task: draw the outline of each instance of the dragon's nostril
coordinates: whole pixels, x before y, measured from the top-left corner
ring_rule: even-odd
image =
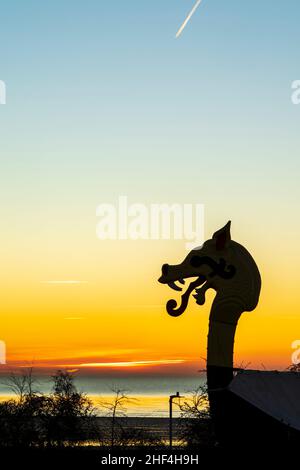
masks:
[[[169,266],[168,264],[164,264],[162,267],[162,274],[166,276],[168,272]]]

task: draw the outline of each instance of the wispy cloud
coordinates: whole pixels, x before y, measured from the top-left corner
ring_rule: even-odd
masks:
[[[81,284],[85,284],[89,281],[75,280],[47,280],[43,281],[40,281],[41,283],[45,284],[49,284],[68,285]]]
[[[84,363],[76,365],[75,367],[84,368],[114,368],[135,367],[150,366],[161,365],[180,364],[186,362],[185,360],[181,359],[165,359],[163,360],[155,360],[133,361],[111,362],[102,362]]]
[[[72,321],[75,320],[75,321],[78,320],[83,320],[86,318],[84,317],[65,317],[64,320]]]
[[[197,0],[197,1],[193,8],[186,18],[176,34],[176,38],[178,38],[181,34],[188,23],[198,7],[202,1],[203,0]]]

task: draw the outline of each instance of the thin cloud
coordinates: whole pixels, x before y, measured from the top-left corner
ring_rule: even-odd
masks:
[[[44,281],[40,281],[41,283],[45,284],[49,284],[68,285],[81,284],[85,284],[89,281],[75,280],[48,280]]]
[[[148,305],[142,304],[133,304],[128,306],[131,308],[142,309],[150,309],[165,308],[165,304],[146,304]]]
[[[134,361],[111,362],[102,362],[84,363],[76,365],[74,367],[85,368],[120,368],[133,367],[150,366],[161,365],[180,364],[186,362],[185,360],[181,359],[172,360],[167,359],[165,360],[156,360]]]
[[[69,321],[78,320],[83,320],[86,318],[84,317],[65,317],[64,320],[71,320]]]

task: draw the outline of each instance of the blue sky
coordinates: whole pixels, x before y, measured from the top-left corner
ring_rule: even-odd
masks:
[[[267,212],[275,224],[278,210],[288,207],[288,218],[294,213],[299,192],[298,136],[300,107],[290,105],[291,82],[299,77],[299,23],[300,5],[298,1],[255,1],[251,2],[204,0],[181,37],[175,41],[175,33],[195,2],[185,0],[171,0],[146,2],[62,1],[42,2],[29,0],[5,2],[1,7],[0,55],[1,59],[0,78],[7,83],[7,105],[0,108],[1,157],[5,177],[1,188],[10,205],[21,201],[33,215],[42,205],[69,212],[76,206],[76,217],[86,218],[101,201],[113,201],[120,193],[145,202],[182,200],[204,202],[212,225],[223,218],[224,206],[229,205],[233,216],[241,217],[248,212],[262,223]]]

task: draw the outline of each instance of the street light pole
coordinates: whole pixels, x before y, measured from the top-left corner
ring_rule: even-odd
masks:
[[[169,400],[169,440],[170,448],[172,448],[173,434],[172,419],[173,415],[172,417],[173,408],[172,410],[173,404],[173,399],[176,398],[185,398],[181,396],[180,395],[177,391],[175,395],[170,395]]]

